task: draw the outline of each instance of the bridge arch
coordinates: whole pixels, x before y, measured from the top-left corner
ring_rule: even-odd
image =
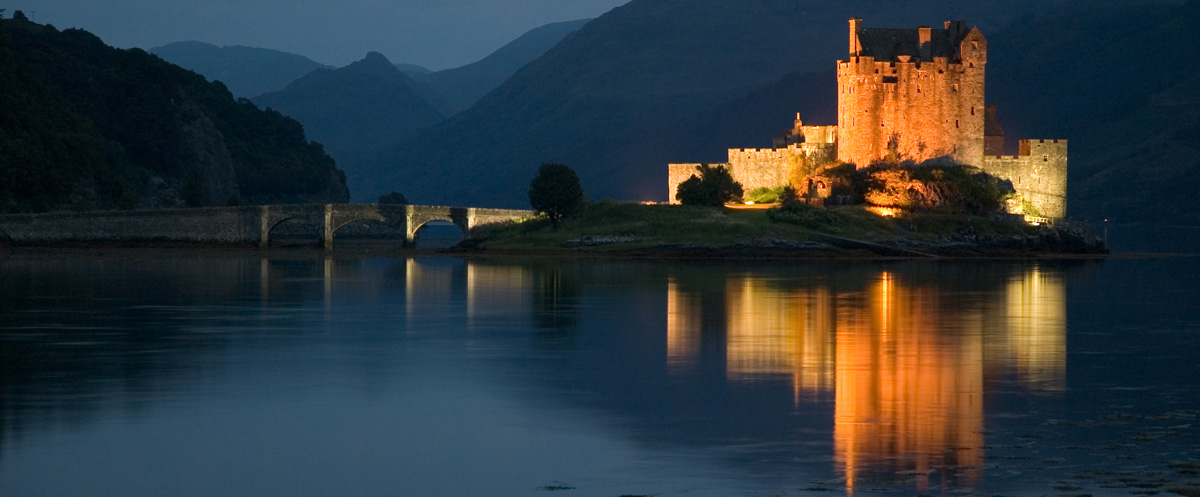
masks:
[[[407,223],[406,244],[411,247],[415,245],[417,232],[428,223],[436,221],[443,221],[448,222],[458,227],[465,237],[470,236],[471,232],[470,220],[466,209],[460,208],[427,208],[411,206],[407,210]]]
[[[416,248],[422,229],[429,227],[446,226],[453,226],[464,239],[470,236],[470,231],[464,228],[460,223],[456,223],[448,219],[429,219],[416,226],[412,226],[411,235],[406,241],[411,247]]]
[[[265,248],[269,246],[271,240],[276,240],[281,237],[286,238],[293,237],[308,238],[314,243],[319,243],[321,238],[320,225],[313,220],[311,216],[305,215],[287,215],[269,219],[265,222],[260,241],[260,245]],[[286,232],[295,230],[286,226],[302,226],[305,228],[290,234]],[[280,231],[285,231],[281,235]]]

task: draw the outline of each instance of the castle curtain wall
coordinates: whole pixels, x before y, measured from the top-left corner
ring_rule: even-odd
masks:
[[[1066,218],[1067,160],[1067,140],[1021,140],[1019,144],[1020,154],[1015,156],[986,156],[982,167],[988,173],[1011,181],[1015,190],[1027,204],[1022,206],[1020,214],[1050,219]]]

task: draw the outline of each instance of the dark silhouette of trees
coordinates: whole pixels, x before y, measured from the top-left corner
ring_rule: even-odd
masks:
[[[576,211],[584,205],[584,194],[578,177],[574,171],[564,164],[550,163],[543,163],[531,183],[528,193],[531,205],[536,211],[546,214],[556,231],[559,227],[562,219]]]
[[[726,167],[721,165],[713,166],[706,164],[700,164],[697,168],[700,177],[693,175],[679,185],[675,199],[686,205],[701,205],[720,206],[732,202],[741,202],[743,191],[742,185],[734,180]]]

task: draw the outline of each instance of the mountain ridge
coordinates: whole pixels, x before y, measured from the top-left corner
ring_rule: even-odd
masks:
[[[198,41],[183,41],[151,48],[149,52],[167,61],[201,74],[211,81],[222,81],[235,97],[248,98],[283,88],[292,81],[314,70],[330,67],[300,55],[271,49],[235,45],[222,47]]]

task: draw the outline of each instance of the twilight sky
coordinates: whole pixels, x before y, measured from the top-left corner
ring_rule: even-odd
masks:
[[[242,45],[276,49],[303,55],[325,64],[341,66],[362,58],[369,51],[380,51],[393,62],[419,64],[434,70],[455,67],[478,60],[532,28],[552,22],[596,17],[629,0],[112,0],[0,0],[0,8],[6,8],[6,18],[19,9],[38,23],[49,23],[60,29],[73,27],[87,29],[112,46],[150,48],[177,41],[194,40],[220,45]]]

